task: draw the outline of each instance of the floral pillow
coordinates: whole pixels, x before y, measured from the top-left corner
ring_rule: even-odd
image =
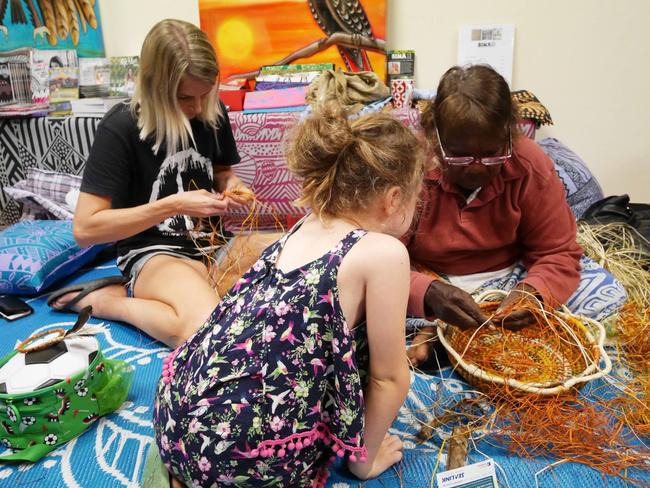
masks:
[[[51,220],[37,221],[39,220],[20,222],[0,232],[0,294],[35,294],[45,289],[58,280],[66,277],[92,260],[107,245],[98,245],[82,248],[77,245],[73,238],[71,221]]]

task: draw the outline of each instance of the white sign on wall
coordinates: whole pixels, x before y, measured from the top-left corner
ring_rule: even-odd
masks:
[[[510,86],[512,81],[515,28],[513,24],[487,24],[483,25],[464,25],[460,27],[458,47],[458,65],[463,66],[469,64],[487,64],[491,66],[505,78]]]

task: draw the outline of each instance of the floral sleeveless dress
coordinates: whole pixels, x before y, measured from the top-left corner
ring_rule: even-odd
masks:
[[[367,232],[354,229],[324,256],[285,274],[274,266],[289,234],[266,249],[254,266],[239,280],[214,311],[206,323],[184,344],[166,358],[155,402],[154,420],[155,436],[163,461],[171,472],[189,486],[276,486],[283,487],[324,486],[328,475],[327,466],[337,457],[348,455],[351,460],[364,459],[366,452],[363,442],[363,376],[369,363],[365,323],[349,331],[340,308],[336,275],[343,257]]]

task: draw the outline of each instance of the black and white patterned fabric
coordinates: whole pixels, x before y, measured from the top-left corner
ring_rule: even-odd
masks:
[[[74,208],[81,184],[82,177],[80,176],[32,167],[28,169],[26,178],[13,185],[4,187],[4,192],[22,205],[22,214],[19,220],[47,220],[52,219],[67,220],[73,218]]]
[[[20,205],[5,193],[4,188],[12,185],[25,178],[29,168],[38,168],[76,175],[81,175],[87,157],[94,138],[96,128],[101,118],[85,118],[67,117],[65,118],[46,118],[0,119],[0,226],[13,224],[18,221],[21,215]]]

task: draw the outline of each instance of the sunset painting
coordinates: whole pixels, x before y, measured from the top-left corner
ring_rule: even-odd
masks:
[[[374,70],[383,80],[386,71],[384,46],[386,23],[386,0],[369,0],[346,2],[331,0],[199,0],[201,30],[206,32],[216,47],[223,80],[236,75],[245,75],[250,78],[259,67],[280,63],[332,63],[345,70],[351,71]]]

